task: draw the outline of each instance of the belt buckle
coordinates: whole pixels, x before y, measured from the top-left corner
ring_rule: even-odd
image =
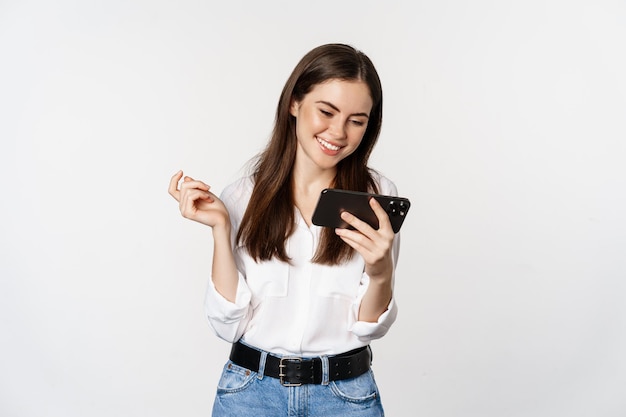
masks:
[[[280,384],[285,387],[297,387],[302,385],[302,383],[295,383],[285,382],[284,377],[287,376],[284,372],[284,369],[288,366],[283,362],[286,361],[296,361],[301,363],[302,362],[302,358],[298,357],[281,357],[279,364],[279,376]]]

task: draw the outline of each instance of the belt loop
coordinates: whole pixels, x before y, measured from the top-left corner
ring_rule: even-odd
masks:
[[[263,379],[265,370],[266,362],[267,357],[268,353],[267,351],[261,350],[261,355],[259,361],[258,373],[257,378],[261,380]]]
[[[322,380],[321,385],[328,385],[329,383],[329,363],[328,356],[324,355],[322,357],[321,355],[322,371]]]

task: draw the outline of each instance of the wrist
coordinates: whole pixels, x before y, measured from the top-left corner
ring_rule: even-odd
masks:
[[[227,221],[223,224],[219,224],[212,227],[213,238],[217,239],[222,238],[226,238],[230,239],[231,230],[231,226],[229,221]]]
[[[375,283],[379,285],[390,285],[392,281],[393,271],[393,265],[387,265],[381,268],[366,268],[365,271],[369,277],[371,282]]]

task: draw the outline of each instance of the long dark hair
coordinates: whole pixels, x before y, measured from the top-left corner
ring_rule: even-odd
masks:
[[[353,153],[338,163],[333,187],[350,190],[378,192],[377,185],[368,166],[368,160],[379,135],[382,122],[382,90],[380,80],[374,65],[366,55],[351,46],[343,44],[327,44],[315,48],[306,54],[295,67],[282,90],[276,112],[274,128],[266,149],[258,155],[253,167],[254,188],[236,238],[256,261],[269,260],[274,257],[286,262],[290,261],[285,248],[285,241],[294,232],[294,200],[291,180],[297,145],[295,130],[296,120],[289,111],[292,100],[301,101],[316,85],[332,79],[351,81],[362,81],[367,84],[373,103],[365,133],[359,146]],[[324,227],[313,262],[332,265],[348,260],[355,252],[337,236],[332,229]]]

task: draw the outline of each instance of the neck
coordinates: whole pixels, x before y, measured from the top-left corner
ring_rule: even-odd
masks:
[[[294,167],[292,178],[292,184],[295,196],[301,195],[305,196],[310,195],[318,195],[323,189],[331,187],[332,184],[335,178],[336,170],[334,169],[323,170],[319,169],[315,170],[306,170],[296,164]]]

